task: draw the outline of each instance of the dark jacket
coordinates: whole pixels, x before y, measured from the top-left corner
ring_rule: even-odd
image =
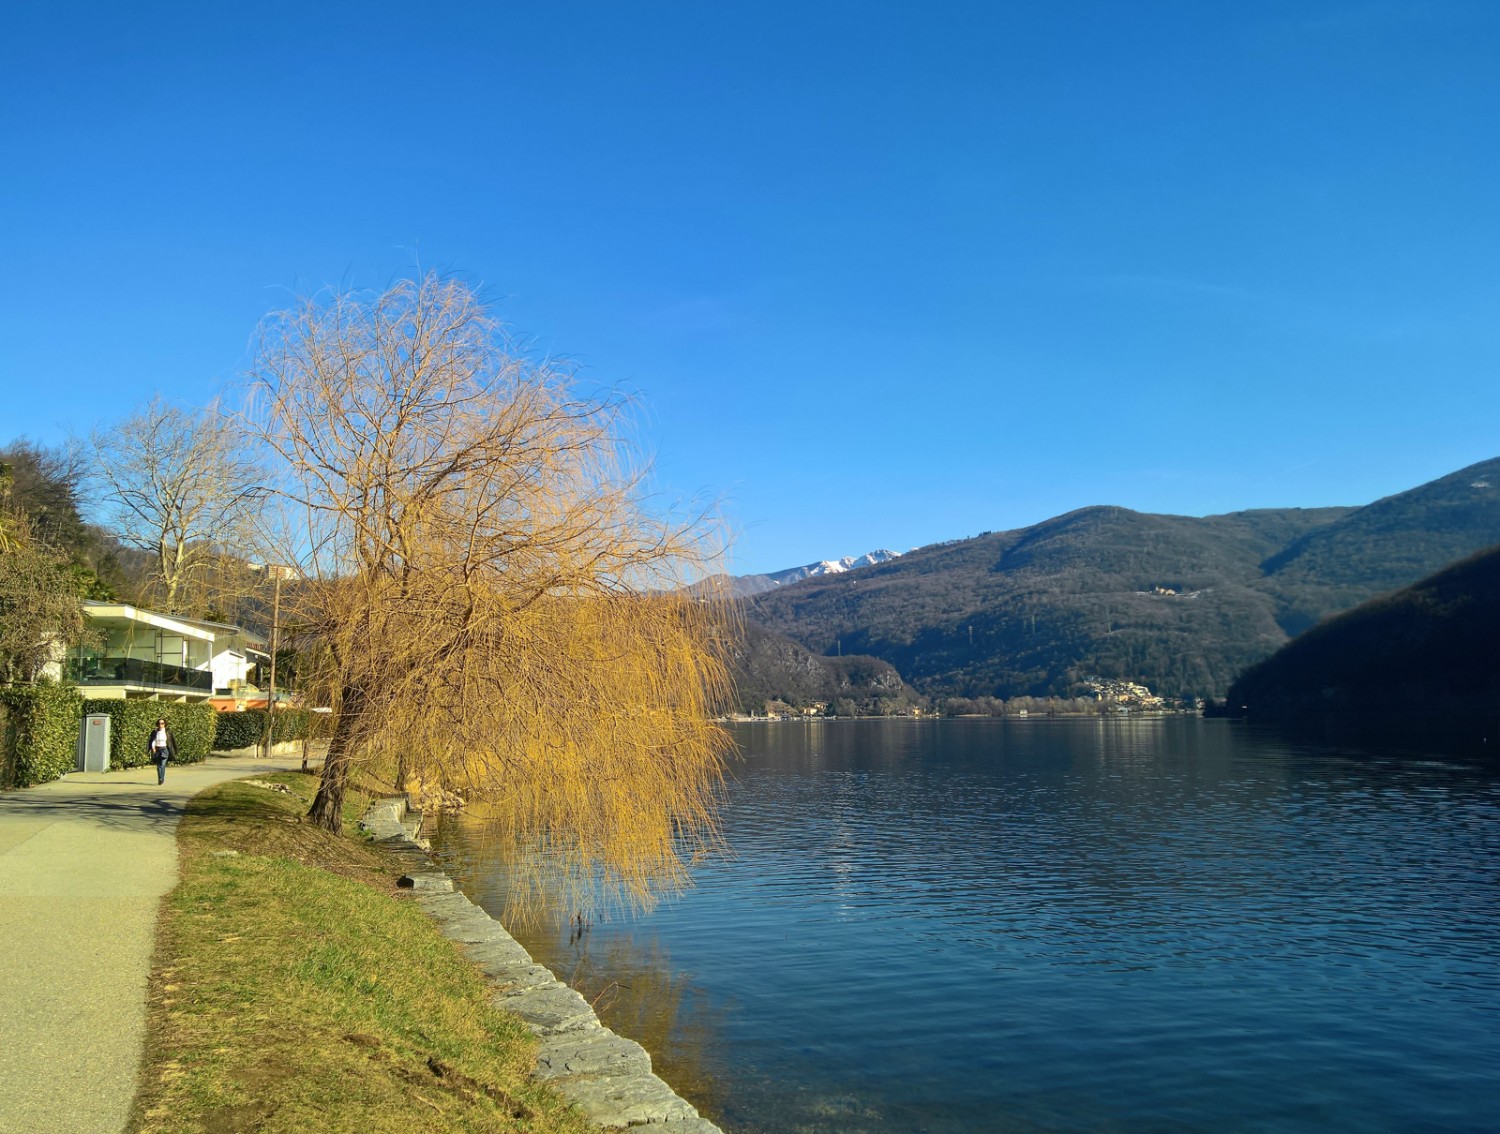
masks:
[[[169,725],[166,726],[167,756],[168,760],[176,760],[176,745],[175,738]],[[154,724],[148,731],[146,742],[147,756],[153,761],[157,759],[157,754],[153,747],[153,743],[157,730]]]

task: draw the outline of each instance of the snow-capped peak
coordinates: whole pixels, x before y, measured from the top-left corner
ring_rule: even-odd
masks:
[[[901,553],[886,549],[879,549],[857,557],[845,557],[835,560],[824,560],[802,566],[768,574],[767,578],[777,585],[784,585],[810,577],[837,574],[862,567],[875,565],[897,558]]]

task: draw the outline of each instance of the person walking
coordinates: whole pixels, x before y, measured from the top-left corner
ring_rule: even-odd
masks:
[[[148,752],[157,769],[159,785],[164,783],[167,762],[175,758],[176,750],[175,739],[165,719],[159,717],[148,739]]]

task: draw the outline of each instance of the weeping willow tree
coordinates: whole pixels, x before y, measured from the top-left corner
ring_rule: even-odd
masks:
[[[708,558],[703,521],[674,522],[653,514],[624,441],[622,404],[616,399],[581,395],[567,370],[516,351],[470,288],[452,279],[426,274],[377,294],[345,293],[306,299],[263,323],[253,366],[249,422],[276,464],[277,476],[265,513],[281,559],[302,577],[287,593],[325,658],[324,674],[336,717],[310,820],[337,832],[347,783],[359,767],[402,785],[412,777],[466,788],[505,834],[642,893],[680,873],[684,854],[710,840],[728,737],[712,718],[725,698],[728,624],[723,606],[697,601],[683,586]]]

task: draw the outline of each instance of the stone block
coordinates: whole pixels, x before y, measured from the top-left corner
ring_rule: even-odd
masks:
[[[359,825],[378,842],[386,842],[390,840],[405,840],[406,833],[401,821],[406,809],[406,802],[404,798],[391,798],[377,801],[369,806]]]
[[[699,1117],[695,1109],[654,1074],[645,1075],[568,1078],[553,1079],[552,1084],[564,1098],[573,1103],[593,1122],[606,1127],[620,1127],[694,1119]]]
[[[445,935],[447,923],[464,918],[472,918],[476,916],[488,917],[463,894],[456,890],[450,893],[423,895],[417,899],[422,909],[439,921],[444,927]]]
[[[481,964],[483,971],[500,992],[514,994],[528,989],[539,988],[556,982],[555,976],[545,967],[531,963],[491,964]]]
[[[502,991],[491,1001],[496,1007],[515,1013],[538,1034],[547,1035],[574,1030],[599,1023],[592,1008],[578,992],[556,981],[550,984],[511,992]]]
[[[444,923],[443,932],[449,939],[464,944],[483,944],[501,941],[514,941],[502,925],[477,907],[467,914],[453,917]]]
[[[598,1075],[649,1075],[651,1070],[650,1056],[642,1046],[601,1027],[565,1033],[548,1038],[537,1051],[537,1078],[551,1079],[563,1076]]]
[[[391,850],[392,856],[409,871],[414,870],[419,871],[435,869],[431,857],[415,846],[398,846]]]
[[[397,887],[405,889],[411,889],[421,892],[453,892],[454,888],[452,880],[439,872],[410,872],[397,879]]]

